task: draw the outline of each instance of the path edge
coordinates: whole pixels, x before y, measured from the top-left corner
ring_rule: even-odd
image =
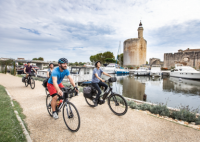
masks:
[[[25,127],[23,122],[20,116],[19,116],[17,111],[15,109],[14,111],[17,118],[20,123],[21,127],[22,125],[23,132],[26,137],[27,142],[32,142],[32,140],[26,128]],[[14,108],[14,106],[11,95],[10,94],[6,88],[5,89],[7,93],[10,98],[11,102],[11,104]]]

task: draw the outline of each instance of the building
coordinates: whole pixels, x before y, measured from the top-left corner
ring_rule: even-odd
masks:
[[[146,54],[147,46],[147,42],[143,37],[143,30],[144,30],[142,26],[142,25],[141,21],[138,28],[138,38],[134,38],[128,39],[124,41],[123,56],[123,65],[126,66],[130,66],[128,65],[135,66],[139,66],[145,64],[146,64]]]
[[[168,68],[175,67],[175,64],[181,64],[193,67],[197,69],[200,69],[200,49],[189,49],[189,48],[185,50],[177,50],[179,51],[173,54],[174,53],[165,53],[164,56],[164,67]]]
[[[150,66],[155,65],[161,65],[162,68],[164,64],[164,62],[157,58],[150,58],[149,60],[149,64]]]

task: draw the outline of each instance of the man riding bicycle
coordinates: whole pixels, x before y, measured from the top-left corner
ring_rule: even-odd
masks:
[[[49,92],[52,97],[51,105],[53,112],[53,117],[54,119],[58,119],[59,118],[56,112],[56,102],[58,98],[58,96],[56,95],[63,96],[63,91],[62,93],[61,88],[64,88],[63,84],[61,83],[63,80],[65,76],[67,76],[70,82],[77,92],[78,92],[78,87],[76,87],[74,82],[71,76],[70,77],[70,73],[68,69],[67,68],[68,60],[65,58],[60,58],[58,61],[59,67],[54,68],[54,70],[53,70],[51,75],[48,81],[47,86]]]
[[[29,74],[31,73],[31,69],[32,69],[36,72],[34,73],[37,73],[35,69],[29,64],[32,62],[28,61],[26,66],[24,68],[24,73],[26,74],[26,78],[28,78]]]
[[[102,73],[107,76],[111,77],[110,75],[104,72],[100,69],[101,64],[100,63],[102,62],[98,61],[95,63],[95,67],[97,67],[93,70],[92,81],[92,85],[98,92],[97,96],[96,97],[93,101],[94,105],[97,106],[98,101],[102,92],[101,93],[100,86],[101,86],[105,87],[104,92],[107,90],[108,86],[108,85],[104,83],[106,81],[102,79],[101,78]]]

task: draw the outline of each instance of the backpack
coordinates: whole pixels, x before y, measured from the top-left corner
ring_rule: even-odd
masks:
[[[47,86],[47,83],[49,78],[46,78],[43,82],[42,86],[43,85],[46,89]]]

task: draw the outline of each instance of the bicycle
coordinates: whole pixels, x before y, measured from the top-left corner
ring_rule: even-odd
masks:
[[[28,78],[25,78],[25,82],[24,80],[26,88],[30,83],[30,86],[33,90],[35,87],[35,82],[33,78],[31,77],[34,76],[33,74],[29,73]]]
[[[56,101],[62,102],[59,104],[57,104],[56,109],[57,115],[60,111],[61,112],[62,107],[63,107],[62,114],[63,112],[63,117],[65,124],[70,131],[73,132],[77,132],[79,130],[80,126],[80,118],[79,113],[77,109],[74,104],[67,100],[73,97],[78,95],[78,93],[73,89],[67,87],[60,89],[63,91],[63,95],[62,97],[58,95],[59,97],[60,98]],[[48,94],[46,98],[46,104],[47,110],[50,116],[53,117],[52,113],[51,100],[52,100],[50,94]],[[73,121],[75,121],[78,123],[74,125]],[[78,120],[75,120],[76,119]]]
[[[128,110],[128,106],[126,101],[123,96],[112,91],[113,90],[111,86],[110,87],[110,83],[115,82],[116,82],[116,77],[112,77],[110,78],[106,81],[104,81],[108,83],[108,88],[109,90],[103,94],[101,95],[100,96],[99,101],[98,99],[98,104],[102,105],[103,104],[104,104],[106,99],[107,99],[109,107],[113,113],[119,116],[121,116],[125,114],[126,114],[127,110]],[[84,94],[85,99],[87,104],[91,107],[95,107],[94,103],[93,102],[93,101],[96,97],[97,93],[96,89],[93,87],[91,83],[90,83],[85,86],[91,87],[91,93]],[[120,110],[120,112],[117,112],[117,110]],[[84,86],[84,82],[82,85]],[[102,99],[102,100],[100,99],[101,97]]]

